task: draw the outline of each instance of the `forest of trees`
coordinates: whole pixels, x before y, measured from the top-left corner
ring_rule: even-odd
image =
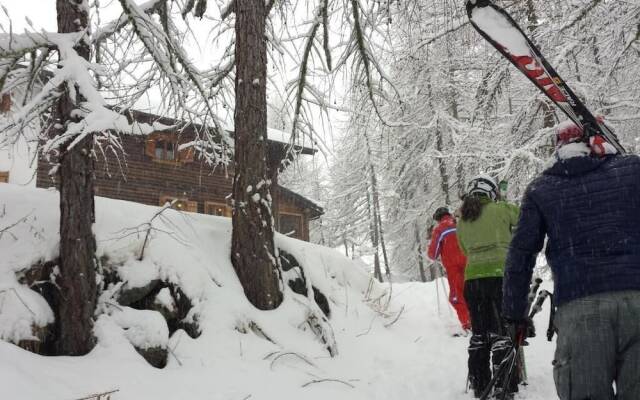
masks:
[[[471,176],[481,171],[510,182],[508,198],[516,202],[527,182],[542,170],[552,151],[550,139],[554,126],[565,117],[472,30],[460,1],[378,0],[257,1],[155,0],[149,1],[119,0],[120,16],[111,22],[100,20],[100,3],[86,0],[57,0],[57,32],[46,33],[32,27],[25,33],[14,32],[8,22],[0,36],[0,95],[11,94],[16,112],[0,126],[0,147],[11,147],[28,129],[43,133],[34,139],[40,155],[58,163],[52,172],[60,177],[60,285],[68,295],[55,302],[59,354],[86,354],[92,347],[91,323],[98,289],[94,286],[99,268],[91,226],[93,219],[93,172],[95,157],[123,157],[118,134],[135,130],[123,113],[151,96],[162,99],[156,112],[202,125],[198,140],[191,144],[213,169],[235,163],[232,261],[249,299],[259,309],[274,309],[281,302],[279,267],[274,248],[270,190],[264,158],[269,100],[296,143],[313,143],[321,152],[310,164],[301,162],[289,172],[285,183],[323,204],[327,213],[315,225],[314,240],[326,246],[342,248],[349,257],[371,256],[376,279],[426,279],[424,250],[431,213],[439,206],[457,207],[460,190]],[[640,90],[640,4],[594,0],[550,3],[537,0],[498,1],[513,15],[592,110],[605,116],[631,151],[637,148],[632,135],[639,126]],[[195,65],[184,44],[188,43],[211,49],[209,65]],[[230,139],[222,128],[232,110],[235,117],[235,156],[230,155]],[[326,129],[326,123],[342,120],[335,129]],[[196,35],[196,24],[209,34]],[[260,201],[247,200],[258,193]]]
[[[348,252],[380,258],[383,272],[386,257],[394,275],[407,279],[421,279],[420,269],[429,265],[423,254],[433,211],[444,204],[454,210],[459,204],[460,191],[473,175],[484,172],[509,183],[507,199],[517,202],[528,182],[545,168],[553,152],[552,136],[556,125],[567,118],[518,71],[479,36],[469,24],[462,2],[452,1],[426,2],[410,1],[388,2],[388,17],[375,33],[377,67],[367,79],[364,69],[351,71],[344,107],[349,110],[343,132],[335,147],[328,174],[311,166],[300,166],[298,175],[292,174],[292,182],[322,174],[318,184],[300,186],[300,190],[326,204],[327,213],[316,227],[316,241]],[[605,116],[630,151],[635,152],[639,146],[634,139],[639,128],[640,77],[640,5],[631,3],[590,0],[552,3],[534,0],[496,1],[509,11],[592,112]]]

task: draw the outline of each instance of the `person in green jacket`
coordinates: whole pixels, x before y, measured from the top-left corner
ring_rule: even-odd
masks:
[[[468,365],[470,383],[478,399],[490,381],[492,374],[490,365],[492,362],[494,373],[507,353],[511,343],[503,327],[501,315],[502,293],[502,280],[506,257],[513,230],[517,223],[519,215],[518,207],[499,200],[498,186],[492,178],[485,174],[472,179],[468,184],[461,208],[457,228],[457,233],[460,246],[467,258],[465,277],[464,297],[467,302],[471,318],[472,332],[470,340]],[[494,395],[500,396],[505,389],[510,393],[517,391],[517,384],[514,380],[506,389],[496,385]]]

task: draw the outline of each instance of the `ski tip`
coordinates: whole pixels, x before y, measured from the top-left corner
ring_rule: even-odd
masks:
[[[466,5],[467,10],[477,7],[484,7],[492,5],[491,1],[489,0],[467,0]]]
[[[467,14],[469,18],[470,19],[471,19],[472,11],[476,6],[477,0],[467,0],[465,5],[466,7]]]
[[[493,6],[493,5],[490,0],[467,0],[466,5],[467,14],[469,19],[472,20],[472,13],[475,8],[480,8],[489,6]]]

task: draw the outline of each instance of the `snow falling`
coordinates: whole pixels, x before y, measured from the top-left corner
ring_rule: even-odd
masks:
[[[497,241],[458,251],[466,255],[457,290],[444,253],[445,241],[464,231],[460,222],[474,207],[461,207],[475,176],[494,186],[487,192],[530,219],[526,239],[514,221],[505,235],[544,250],[527,259],[543,293],[562,290],[553,257],[566,254],[570,260],[619,252],[612,277],[640,239],[627,211],[640,207],[636,186],[622,186],[628,169],[614,168],[606,182],[613,190],[592,190],[585,176],[612,160],[634,160],[640,148],[640,6],[638,2],[462,0],[453,2],[324,0],[293,1],[218,0],[0,1],[0,398],[23,400],[61,399],[78,400],[296,400],[461,400],[475,398],[468,367],[472,330],[464,329],[458,299],[465,296],[464,278],[482,250],[490,247],[501,256],[500,265],[489,265],[498,279],[504,272],[507,254],[518,254],[499,233],[484,235]],[[545,338],[551,314],[550,298],[534,318],[537,333],[523,349],[526,374],[512,400],[546,400],[559,398],[553,373],[567,360],[555,354],[558,341]],[[59,304],[90,305],[92,312],[76,317],[90,327],[80,340],[60,334],[65,326]],[[574,204],[566,220],[598,220],[598,229],[586,229],[553,242],[550,238],[566,221],[553,220]],[[64,274],[73,259],[63,257],[65,247],[78,253],[82,243],[91,245],[91,266],[82,274]],[[92,230],[81,236],[62,228],[61,206],[75,202],[76,218]],[[589,281],[578,288],[601,284],[606,295],[610,283],[572,266],[567,271]],[[551,194],[537,192],[540,176],[560,176]],[[624,289],[637,290],[633,266],[625,271]],[[265,54],[246,44],[252,38],[266,38]],[[445,208],[454,225],[442,228],[436,214]],[[624,199],[626,203],[591,214],[590,209]],[[90,202],[62,196],[74,191],[90,195]],[[549,199],[557,207],[543,215],[541,204]],[[577,181],[579,194],[559,196]],[[72,340],[91,344],[83,350],[68,345]],[[549,65],[532,56],[537,47]],[[626,236],[599,248],[601,240]],[[517,292],[511,285],[502,295],[509,298]],[[518,70],[496,48],[509,53]],[[64,286],[73,275],[79,287]],[[90,293],[77,289],[89,281]],[[240,89],[257,93],[237,97]],[[497,43],[488,43],[477,29]]]

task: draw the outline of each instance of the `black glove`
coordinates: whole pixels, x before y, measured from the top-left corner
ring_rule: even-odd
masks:
[[[522,346],[529,345],[524,339],[536,336],[535,327],[532,320],[529,318],[524,319],[516,320],[505,319],[505,325],[506,331],[512,342]]]

